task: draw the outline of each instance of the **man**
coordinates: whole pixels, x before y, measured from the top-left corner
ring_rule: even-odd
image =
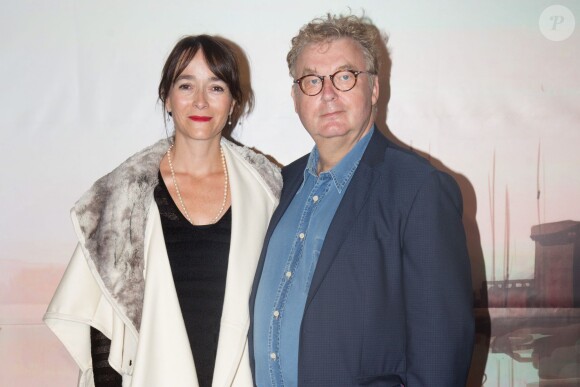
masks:
[[[474,328],[472,309],[470,266],[462,223],[462,201],[457,185],[451,177],[433,168],[424,159],[389,142],[374,126],[377,99],[379,94],[377,46],[377,29],[367,18],[328,16],[305,25],[294,39],[287,60],[293,81],[292,96],[300,120],[315,142],[313,151],[283,169],[284,185],[279,205],[272,218],[258,266],[250,303],[252,322],[250,333],[250,355],[257,386],[420,386],[449,387],[465,385],[472,352]]]

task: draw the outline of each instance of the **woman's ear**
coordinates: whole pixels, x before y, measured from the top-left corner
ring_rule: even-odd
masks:
[[[172,110],[171,101],[169,96],[167,96],[164,106],[165,106],[165,111],[166,111],[168,115],[172,117]]]

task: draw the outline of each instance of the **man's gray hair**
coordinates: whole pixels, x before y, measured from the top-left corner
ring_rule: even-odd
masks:
[[[303,49],[309,44],[314,43],[330,42],[342,38],[351,38],[359,44],[362,50],[367,66],[365,70],[378,75],[379,67],[379,63],[378,56],[379,52],[378,43],[380,39],[380,32],[368,17],[351,15],[346,16],[340,15],[333,15],[329,13],[324,17],[316,18],[301,28],[298,34],[291,40],[292,46],[287,56],[287,60],[290,76],[295,77],[294,71],[296,62]]]

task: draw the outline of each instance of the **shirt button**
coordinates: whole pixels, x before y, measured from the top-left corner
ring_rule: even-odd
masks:
[[[270,357],[272,360],[276,360],[277,356],[276,353],[272,352],[271,354],[270,352]]]
[[[299,236],[300,239],[304,239],[305,235],[304,233],[300,233]]]
[[[289,278],[293,275],[292,274],[290,271],[287,271],[285,274],[286,277]]]
[[[277,310],[273,312],[273,316],[276,318],[278,318],[280,314],[281,313]]]
[[[312,199],[315,203],[316,202],[320,199],[319,198],[316,194],[315,197],[314,195]]]

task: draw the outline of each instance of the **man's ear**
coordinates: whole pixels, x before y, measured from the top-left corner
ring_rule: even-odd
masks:
[[[297,104],[297,98],[295,90],[296,90],[296,86],[294,83],[291,88],[291,94],[292,100],[293,98],[295,112],[298,113]]]
[[[372,103],[373,107],[377,103],[379,96],[379,77],[378,75],[374,75],[373,77],[372,94]]]

